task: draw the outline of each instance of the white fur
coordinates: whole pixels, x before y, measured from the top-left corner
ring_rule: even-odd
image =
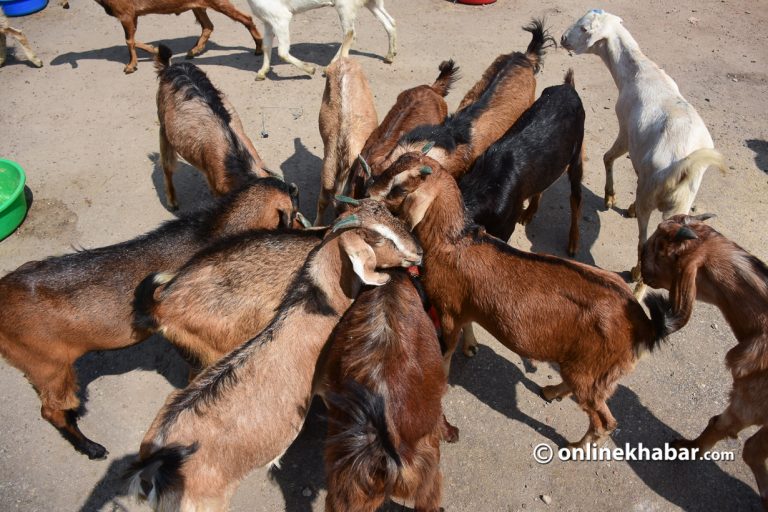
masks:
[[[347,57],[355,35],[354,25],[358,11],[364,4],[382,24],[387,32],[389,39],[389,51],[384,61],[391,62],[396,54],[396,34],[395,21],[384,8],[383,0],[247,0],[254,15],[265,23],[263,46],[263,64],[257,75],[257,79],[263,80],[270,69],[270,60],[274,37],[278,37],[278,54],[280,58],[310,74],[314,74],[315,67],[294,57],[290,52],[290,37],[289,26],[293,15],[321,7],[334,6],[338,13],[341,23],[343,42],[332,62],[341,57]]]
[[[635,209],[639,230],[639,249],[646,240],[649,219],[653,209],[660,209],[665,219],[675,214],[688,214],[705,172],[711,165],[724,171],[725,164],[721,155],[713,149],[713,141],[704,123],[694,108],[682,97],[676,84],[664,71],[642,53],[637,43],[622,23],[621,18],[600,10],[592,10],[577,21],[564,33],[561,42],[564,47],[577,53],[592,53],[601,57],[609,69],[619,90],[615,108],[619,123],[619,133],[613,145],[604,155],[606,174],[605,198],[606,208],[614,205],[613,162],[628,151],[638,178]],[[639,278],[639,264],[633,271],[633,277]]]

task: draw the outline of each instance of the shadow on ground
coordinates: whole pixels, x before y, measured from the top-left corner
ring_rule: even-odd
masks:
[[[296,183],[300,191],[300,210],[309,220],[314,220],[320,184],[320,175],[322,167],[322,159],[311,152],[302,142],[300,138],[294,138],[294,154],[284,161],[280,166],[287,183]]]
[[[754,161],[758,169],[768,174],[768,141],[756,139],[749,139],[745,141],[747,147],[755,153]]]
[[[166,198],[164,173],[159,153],[154,152],[146,155],[153,165],[151,177],[159,201],[167,210],[177,216],[183,213],[196,210],[213,202],[214,198],[202,173],[194,167],[182,160],[178,160],[173,176],[173,182],[176,194],[176,200],[179,206],[178,210],[172,210],[169,206]]]

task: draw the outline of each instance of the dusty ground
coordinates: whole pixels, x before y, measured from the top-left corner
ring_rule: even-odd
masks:
[[[121,72],[127,56],[120,25],[92,1],[75,1],[67,12],[52,4],[42,13],[12,21],[28,35],[46,66],[38,71],[13,56],[0,72],[0,155],[23,164],[34,199],[28,218],[20,230],[0,244],[0,276],[28,260],[71,251],[71,246],[96,247],[128,239],[174,216],[165,207],[157,159],[156,80],[148,55],[140,53],[139,71],[128,77]],[[447,510],[745,510],[758,508],[752,475],[740,458],[741,445],[751,430],[719,448],[736,452],[735,462],[534,463],[532,446],[580,438],[587,420],[572,400],[548,405],[537,396],[538,385],[555,382],[556,373],[547,367],[526,374],[520,359],[484,334],[482,348],[474,360],[456,356],[445,406],[449,418],[461,428],[461,443],[443,447],[444,505]],[[762,1],[621,1],[599,5],[621,16],[646,53],[668,71],[701,114],[731,167],[726,176],[707,174],[698,196],[697,211],[718,213],[712,225],[764,260],[768,259],[765,228],[768,217],[768,128],[766,124],[768,88],[768,14]],[[78,454],[38,414],[39,404],[34,392],[18,371],[0,362],[0,510],[141,510],[123,494],[119,478],[167,393],[185,383],[186,367],[165,341],[154,339],[128,350],[88,355],[78,365],[88,411],[80,422],[85,433],[109,448],[109,460],[93,462]],[[387,7],[398,22],[400,52],[393,66],[381,62],[387,46],[385,32],[368,12],[361,13],[355,54],[369,75],[381,119],[400,90],[435,79],[439,61],[453,56],[464,74],[448,101],[452,107],[498,53],[525,48],[529,36],[519,28],[533,16],[546,15],[556,36],[594,4],[574,1],[501,0],[488,8],[467,7],[440,0],[388,0]],[[261,62],[245,29],[213,12],[216,28],[208,52],[195,60],[230,97],[264,159],[302,187],[302,211],[313,216],[322,154],[317,118],[324,79],[303,77],[289,65],[278,63],[268,82],[256,83],[253,77]],[[696,435],[726,404],[729,382],[722,357],[735,340],[717,309],[699,304],[690,325],[625,379],[610,404],[620,424],[613,442],[658,446],[671,438]],[[571,65],[587,112],[587,162],[580,261],[623,272],[634,263],[636,222],[621,215],[633,198],[635,179],[627,159],[617,162],[618,210],[605,211],[602,205],[603,172],[601,156],[613,141],[617,125],[612,108],[617,94],[606,67],[594,56],[570,57],[562,49],[548,54],[538,89],[560,82]],[[321,407],[315,407],[306,430],[284,458],[282,471],[257,470],[239,489],[232,508],[239,511],[322,510],[324,491],[321,446],[324,426]],[[514,235],[512,245],[562,255],[567,234],[567,185],[561,181],[548,193],[534,222]],[[323,66],[330,60],[340,39],[335,11],[326,9],[299,16],[291,27],[296,56]],[[139,19],[139,39],[165,43],[180,55],[193,45],[198,29],[190,12],[180,16],[150,16]],[[185,164],[175,177],[182,209],[192,208],[210,198],[201,176]],[[547,506],[539,496],[552,497]]]

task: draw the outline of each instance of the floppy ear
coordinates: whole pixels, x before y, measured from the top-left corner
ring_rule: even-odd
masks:
[[[283,209],[279,209],[279,228],[289,229],[293,226],[293,222],[291,212]]]
[[[402,210],[404,215],[403,217],[412,230],[421,222],[436,196],[437,190],[435,187],[419,187],[413,192],[409,194],[404,201]]]
[[[603,12],[599,13],[599,15],[593,18],[588,29],[589,33],[589,37],[586,44],[589,49],[605,38],[609,29],[610,21],[607,14]],[[622,19],[616,16],[614,16],[619,23],[623,23]]]
[[[340,235],[340,246],[346,253],[352,264],[354,272],[358,275],[362,282],[368,285],[380,286],[387,283],[390,279],[390,275],[376,272],[375,269],[377,263],[376,256],[372,248],[365,242],[361,236],[356,233],[348,230]]]

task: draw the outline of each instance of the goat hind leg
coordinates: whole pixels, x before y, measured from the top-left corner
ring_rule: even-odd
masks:
[[[470,322],[463,326],[462,330],[463,346],[462,353],[467,357],[472,357],[477,354],[478,350],[478,343],[473,330],[473,324]]]
[[[4,32],[0,32],[0,68],[4,65],[6,58],[7,53],[7,49],[6,36]]]
[[[169,208],[174,210],[178,208],[173,180],[173,173],[177,163],[176,152],[168,140],[162,128],[159,135],[160,144],[160,157],[164,175],[165,194]]]
[[[266,23],[265,24],[263,43],[263,50],[262,54],[263,60],[262,66],[257,73],[255,79],[258,81],[265,80],[267,74],[270,70],[271,65],[270,64],[271,55],[274,39],[274,32],[270,24]]]
[[[289,24],[290,20],[281,19],[277,24],[272,27],[278,39],[278,56],[284,61],[293,65],[310,75],[315,75],[316,67],[301,60],[290,54],[290,39]]]
[[[735,438],[741,430],[749,426],[736,412],[735,408],[730,404],[727,409],[719,415],[713,416],[709,421],[707,426],[697,438],[693,440],[681,439],[675,440],[670,444],[677,449],[696,449],[699,454],[708,451],[713,447],[721,440],[727,437]]]
[[[21,30],[16,29],[12,27],[7,28],[7,33],[14,36],[17,40],[25,53],[29,61],[33,63],[37,67],[42,67],[43,63],[41,59],[39,59],[30,47],[28,40]]]
[[[261,54],[263,50],[263,37],[254,23],[252,17],[240,11],[231,3],[227,0],[219,0],[212,2],[209,7],[218,12],[243,25],[247,28],[253,39],[255,44],[255,54]],[[265,27],[269,25],[265,22]],[[211,31],[213,27],[211,22]]]
[[[195,46],[188,51],[186,56],[191,59],[204,51],[206,44],[210,37],[214,28],[213,24],[207,14],[206,9],[202,8],[194,8],[192,10],[196,19],[202,28],[201,34]]]
[[[764,426],[759,430],[745,442],[743,453],[743,459],[753,472],[757,483],[759,493],[761,497],[764,509],[768,510],[768,468],[765,461],[768,457],[768,426]]]
[[[570,386],[564,381],[559,384],[555,385],[545,386],[541,388],[540,393],[543,399],[544,399],[548,402],[552,402],[554,399],[559,401],[568,396],[572,393]]]
[[[571,221],[569,235],[569,240],[568,253],[573,258],[578,250],[579,236],[579,221],[581,216],[582,196],[581,186],[583,175],[583,151],[580,147],[575,156],[575,159],[568,165],[568,172],[571,189],[570,201],[571,213]]]
[[[120,19],[122,25],[124,30],[126,43],[128,47],[129,55],[129,63],[124,68],[124,73],[129,74],[135,72],[138,64],[136,50],[135,34],[137,26],[137,18],[124,17]]]
[[[366,6],[381,23],[384,27],[388,35],[389,41],[389,47],[388,54],[384,57],[384,62],[388,63],[392,63],[397,53],[397,45],[396,24],[394,18],[384,9],[383,0],[369,0]]]
[[[532,220],[539,207],[541,196],[541,192],[530,197],[528,205],[521,213],[518,221],[521,225],[525,225],[529,224]]]

